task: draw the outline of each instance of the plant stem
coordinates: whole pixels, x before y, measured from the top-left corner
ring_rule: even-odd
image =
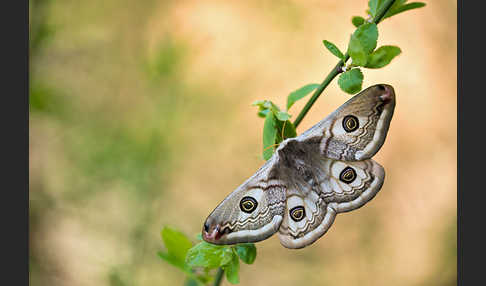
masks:
[[[213,285],[215,286],[219,286],[221,284],[224,272],[224,270],[220,267],[219,267],[217,272],[216,275],[215,280]]]
[[[297,117],[294,123],[294,126],[297,127],[310,109],[317,99],[321,94],[324,90],[336,76],[342,72],[342,67],[350,57],[347,52],[344,56],[344,59],[340,60],[316,90]],[[375,17],[372,22],[378,24],[383,18],[386,13],[396,0],[386,0],[382,7]],[[224,274],[224,270],[220,267],[219,267],[214,280],[214,286],[220,286],[223,279]]]
[[[337,64],[331,71],[320,85],[316,90],[312,96],[308,101],[302,110],[298,115],[294,122],[294,126],[297,127],[303,119],[312,106],[324,90],[336,76],[342,72],[342,67],[346,62],[349,58],[348,52],[344,56],[344,60],[340,60]],[[372,22],[378,24],[383,18],[386,13],[390,8],[396,0],[386,0],[381,9],[377,13]]]
[[[323,91],[336,76],[342,71],[341,68],[344,64],[349,58],[349,56],[346,52],[345,56],[345,60],[340,60],[337,64],[324,80],[316,90],[312,96],[299,114],[294,122],[294,126],[297,127],[310,109],[314,103]]]

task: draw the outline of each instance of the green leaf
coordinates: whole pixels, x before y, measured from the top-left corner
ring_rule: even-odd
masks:
[[[185,263],[183,259],[182,261],[172,256],[167,253],[161,251],[157,252],[157,253],[160,258],[164,260],[168,263],[176,267],[189,274],[190,272],[189,268]]]
[[[354,94],[360,91],[362,87],[363,75],[360,69],[358,68],[354,68],[342,74],[341,74],[338,80],[338,83],[341,89],[346,92],[350,94]]]
[[[228,281],[232,284],[238,284],[239,282],[239,260],[237,255],[233,255],[232,258],[231,263],[230,263],[223,267],[223,268],[225,271],[226,277]]]
[[[251,264],[255,261],[257,253],[255,245],[252,243],[247,243],[243,244],[239,244],[235,246],[235,249],[239,257],[243,262],[247,264]]]
[[[265,119],[264,123],[263,134],[263,158],[266,160],[270,159],[275,149],[274,145],[276,140],[277,133],[278,131],[276,127],[276,119],[273,112],[268,112]]]
[[[387,18],[400,13],[410,10],[420,8],[426,6],[426,4],[422,2],[413,2],[405,5],[401,5],[397,7],[392,7],[396,5],[395,4],[393,5],[392,6],[388,12],[385,15],[383,19]]]
[[[286,112],[280,111],[278,111],[275,115],[279,121],[288,121],[286,120],[290,119],[291,115]]]
[[[192,267],[197,267],[216,268],[220,266],[222,261],[227,261],[228,252],[226,251],[227,247],[211,244],[204,241],[197,244],[188,251],[187,255],[185,260],[188,265]]]
[[[315,89],[319,87],[319,84],[308,84],[290,93],[287,99],[287,110],[289,110],[292,105],[297,101],[301,99],[307,95]]]
[[[395,0],[392,5],[387,12],[387,13],[391,11],[392,10],[394,10],[405,4],[408,0]]]
[[[162,239],[167,250],[169,255],[175,258],[180,261],[184,261],[188,250],[192,247],[191,241],[182,233],[176,230],[166,226],[164,226],[161,232]]]
[[[261,110],[269,109],[273,106],[272,105],[271,101],[267,100],[258,100],[252,103],[253,106],[258,106],[260,111]]]
[[[336,45],[326,40],[323,40],[323,43],[325,46],[332,54],[341,59],[344,60],[344,56],[343,54]]]
[[[259,117],[265,118],[268,112],[270,112],[270,109],[266,109],[262,110],[257,113]]]
[[[352,17],[352,22],[355,27],[358,27],[362,25],[365,21],[365,19],[363,17],[359,16],[356,16]]]
[[[285,129],[283,130],[284,138],[282,139],[292,138],[297,137],[297,134],[296,129],[293,123],[288,120],[288,121],[285,122],[285,124],[282,124],[282,129]]]
[[[268,100],[258,100],[252,103],[253,106],[258,106],[259,110],[257,114],[258,114],[259,117],[266,117],[266,116],[269,111],[269,110],[273,110],[276,112],[280,111],[280,108],[272,102]]]
[[[366,64],[367,60],[367,55],[358,39],[355,37],[351,36],[350,41],[348,47],[348,53],[350,56],[352,60],[352,64],[356,66],[363,66]]]
[[[366,65],[364,66],[367,68],[380,68],[385,66],[389,64],[393,58],[400,54],[401,52],[400,48],[396,46],[381,46],[372,53],[369,57]]]
[[[378,12],[381,5],[381,0],[369,0],[368,4],[369,8],[369,11],[372,17],[375,17],[377,12]]]
[[[266,100],[270,103],[270,109],[271,109],[275,112],[280,111],[280,108],[275,104],[271,101]]]
[[[261,106],[267,101],[265,100],[257,100],[253,102],[252,105],[255,106]]]
[[[277,121],[276,124],[278,130],[277,134],[276,141],[275,143],[278,144],[284,140],[288,138],[292,138],[297,136],[296,130],[294,124],[288,120],[286,121]]]
[[[369,54],[370,53],[376,48],[378,36],[378,29],[376,24],[374,23],[367,23],[357,28],[355,32],[353,34],[354,37],[358,39],[363,48],[365,52]]]
[[[232,249],[228,247],[225,247],[223,250],[224,254],[222,256],[221,261],[219,266],[224,266],[232,262],[233,256],[236,254],[234,254]]]
[[[351,36],[348,47],[348,53],[352,59],[354,65],[360,66],[364,66],[367,60],[367,56],[376,48],[378,36],[378,30],[376,24],[372,23],[367,23],[358,27],[354,33]]]

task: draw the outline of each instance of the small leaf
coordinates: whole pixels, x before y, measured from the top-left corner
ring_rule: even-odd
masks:
[[[264,123],[263,134],[263,158],[266,160],[270,159],[275,149],[274,145],[278,131],[276,127],[276,119],[273,113],[274,112],[268,112],[265,119]]]
[[[238,284],[239,282],[239,260],[237,255],[233,255],[232,258],[231,263],[228,264],[224,267],[223,268],[225,271],[226,277],[229,283],[230,282],[232,284]]]
[[[168,263],[180,269],[189,274],[190,272],[189,268],[185,263],[183,259],[182,261],[172,256],[167,253],[161,251],[157,252],[157,253],[160,258],[164,260]]]
[[[355,27],[358,27],[362,25],[365,21],[365,19],[363,17],[359,16],[356,16],[352,17],[352,22]]]
[[[197,244],[188,251],[187,255],[185,260],[188,265],[192,267],[197,267],[216,268],[220,266],[221,262],[227,254],[224,250],[225,247],[211,244],[204,241]]]
[[[354,33],[351,36],[348,47],[348,53],[352,59],[354,65],[360,66],[364,66],[366,63],[368,54],[369,54],[376,48],[378,36],[378,30],[376,24],[372,23],[367,23],[358,27]]]
[[[357,38],[361,44],[365,52],[369,54],[370,53],[376,48],[378,36],[378,32],[377,25],[374,23],[367,23],[357,28],[356,30],[353,34],[353,36]]]
[[[395,10],[406,3],[409,0],[395,0],[392,5],[387,12],[388,13],[393,10]]]
[[[270,112],[270,109],[266,109],[262,110],[257,113],[259,117],[265,118],[268,112]]]
[[[276,112],[280,111],[280,108],[271,101],[267,100],[258,100],[252,103],[253,106],[257,106],[259,107],[257,115],[260,117],[265,118],[270,109]]]
[[[350,94],[354,94],[360,91],[362,87],[363,75],[360,69],[358,68],[354,68],[342,74],[341,74],[338,80],[338,83],[341,89],[346,92]]]
[[[422,2],[414,2],[399,6],[395,8],[392,6],[396,6],[394,5],[392,5],[391,9],[386,13],[383,19],[388,18],[392,16],[406,11],[409,10],[420,8],[426,6],[426,4]]]
[[[270,107],[268,108],[271,109],[275,112],[280,111],[280,108],[275,104],[271,101],[267,100],[267,103],[268,101]]]
[[[296,129],[293,123],[289,121],[286,121],[285,124],[282,124],[283,131],[284,137],[283,139],[292,138],[297,137]]]
[[[350,56],[352,60],[352,64],[356,66],[362,66],[366,65],[367,59],[367,55],[358,39],[355,37],[351,36],[350,41],[348,47],[348,53]]]
[[[275,143],[278,144],[284,140],[288,138],[292,138],[297,137],[297,135],[295,127],[293,123],[288,120],[286,121],[278,121],[276,122],[277,128],[278,129],[276,141]]]
[[[297,101],[301,99],[307,95],[315,89],[319,87],[319,84],[308,84],[290,93],[287,99],[287,110],[289,110],[292,105]]]
[[[280,111],[278,111],[275,115],[279,121],[288,121],[286,120],[290,119],[291,115],[286,112]]]
[[[224,253],[223,253],[221,261],[219,266],[224,266],[232,262],[234,254],[232,249],[228,247],[225,247],[223,250]]]
[[[162,239],[166,248],[167,248],[168,254],[181,261],[184,261],[188,250],[192,247],[191,241],[182,233],[174,229],[164,226],[161,232]]]
[[[393,58],[400,54],[401,52],[400,48],[395,46],[381,46],[381,47],[375,50],[369,57],[366,65],[364,66],[367,68],[380,68],[385,66],[389,64]]]
[[[339,58],[344,60],[344,56],[343,54],[336,45],[326,40],[323,40],[323,42],[326,48],[334,55]]]
[[[259,106],[259,107],[263,105],[265,101],[263,100],[257,100],[253,102],[252,105],[255,106]]]
[[[380,2],[382,1],[378,0],[369,0],[368,4],[369,8],[369,11],[372,17],[375,17],[377,12],[378,11],[381,4]]]
[[[243,262],[247,264],[251,264],[255,261],[256,257],[257,254],[255,245],[252,243],[246,243],[244,244],[239,244],[235,246],[236,251],[239,257]]]
[[[272,105],[271,101],[267,100],[258,100],[252,103],[253,106],[258,106],[260,111],[261,110],[269,109],[273,106]]]

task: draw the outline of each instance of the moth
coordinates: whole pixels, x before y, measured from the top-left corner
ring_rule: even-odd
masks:
[[[325,118],[297,137],[283,140],[270,159],[248,179],[225,198],[210,214],[203,225],[202,236],[206,242],[221,245],[261,241],[268,238],[277,232],[280,242],[284,247],[295,249],[306,247],[324,235],[333,223],[337,214],[358,209],[374,198],[383,185],[385,174],[383,167],[371,159],[384,143],[394,111],[395,103],[395,93],[392,86],[384,84],[377,84],[366,89],[354,96]]]

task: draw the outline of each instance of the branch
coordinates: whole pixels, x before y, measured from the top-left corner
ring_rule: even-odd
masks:
[[[294,126],[297,127],[303,119],[312,106],[324,90],[336,76],[342,72],[342,67],[350,57],[346,51],[344,61],[340,60],[327,76],[317,89],[299,114],[294,122]],[[396,0],[386,0],[381,9],[372,21],[373,23],[378,24],[383,18],[386,13],[390,8]]]

